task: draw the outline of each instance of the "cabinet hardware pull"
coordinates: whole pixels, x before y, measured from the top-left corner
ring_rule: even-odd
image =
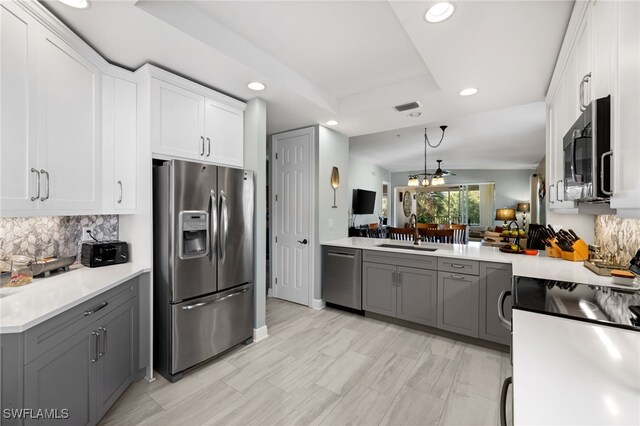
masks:
[[[454,279],[463,280],[466,278],[462,275],[450,274],[450,277]]]
[[[587,73],[583,78],[580,84],[579,91],[579,108],[581,112],[584,112],[588,106],[585,101],[585,90],[584,90],[587,83],[589,83],[591,77],[591,73]]]
[[[98,329],[98,333],[102,332],[103,340],[102,345],[100,345],[102,350],[99,352],[98,357],[99,358],[103,356],[107,353],[107,335],[108,331],[104,326],[100,326]]]
[[[504,302],[506,298],[506,297],[511,295],[511,291],[507,290],[502,292],[498,298],[498,306],[497,304],[499,318],[503,326],[508,329],[511,330],[511,321],[509,321],[506,317],[504,313]]]
[[[84,312],[84,316],[88,316],[102,309],[108,305],[108,301],[104,301],[99,304],[95,306],[89,310]]]
[[[397,286],[401,286],[402,282],[402,276],[400,272],[396,272]]]
[[[217,249],[216,242],[218,238],[218,215],[217,200],[215,191],[211,189],[210,194],[210,239],[209,243],[210,247],[210,260],[213,264],[217,256]]]
[[[95,338],[95,343],[94,347],[95,351],[95,356],[90,359],[91,363],[95,363],[98,359],[99,347],[98,338],[99,340],[99,333],[95,331],[92,331],[91,335]]]
[[[355,255],[346,253],[334,252],[328,252],[326,253],[330,256],[342,257],[347,258],[351,258],[351,259],[355,258]]]
[[[211,141],[209,137],[206,138],[208,146],[207,151],[207,155],[205,156],[209,157],[211,153]]]
[[[200,137],[202,145],[201,144],[201,148],[202,146],[200,156],[203,156],[205,152],[205,140],[203,136]]]
[[[551,197],[552,192],[551,188],[555,186],[555,184],[551,184],[550,186],[549,184],[549,194],[548,201],[549,199],[549,204],[553,204],[555,203],[552,196]]]
[[[238,291],[220,298],[207,301],[185,306],[182,307],[183,310],[190,310],[201,307],[207,305],[224,301],[225,300],[239,295],[247,292],[251,288],[245,288],[245,289]]]
[[[40,172],[45,175],[46,179],[46,196],[40,198],[40,201],[46,201],[48,198],[49,200],[50,192],[50,179],[49,172],[43,169],[41,169]]]
[[[557,181],[555,186],[556,190],[555,189],[556,195],[556,199],[558,202],[562,202],[562,201],[559,197],[559,184],[564,181],[561,179]]]
[[[36,173],[36,179],[37,192],[35,197],[30,197],[31,201],[35,201],[40,198],[40,171],[34,168],[31,168],[31,172]]]
[[[466,265],[456,264],[451,264],[450,263],[451,267],[456,268],[464,268],[465,266]]]
[[[612,195],[613,191],[613,182],[610,183],[610,190],[608,191],[607,192],[604,188],[604,159],[608,156],[613,157],[613,151],[611,150],[602,154],[600,160],[600,167],[601,165],[600,174],[600,188],[603,193],[607,195]]]
[[[117,201],[118,204],[121,204],[123,199],[123,185],[121,180],[118,180],[117,182],[119,186],[119,197]]]
[[[392,272],[391,282],[392,286],[395,286],[396,273],[395,270],[393,271]]]

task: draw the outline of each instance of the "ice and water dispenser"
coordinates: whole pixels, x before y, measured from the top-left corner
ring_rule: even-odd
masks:
[[[190,259],[208,256],[210,250],[209,243],[209,213],[205,211],[181,211],[179,214],[179,257],[182,259]]]

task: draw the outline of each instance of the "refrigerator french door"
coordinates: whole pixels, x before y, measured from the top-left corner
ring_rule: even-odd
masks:
[[[253,172],[179,160],[168,160],[154,165],[153,176],[154,270],[154,355],[158,371],[170,381],[180,380],[183,371],[250,338],[253,330]]]

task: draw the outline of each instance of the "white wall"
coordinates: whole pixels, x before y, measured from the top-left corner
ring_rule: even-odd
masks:
[[[348,212],[350,205],[349,176],[349,138],[337,132],[322,126],[318,126],[318,179],[317,183],[318,205],[318,238],[320,243],[348,236]],[[340,175],[340,185],[336,191],[336,202],[337,208],[333,208],[334,191],[330,183],[332,167],[338,167]]]
[[[382,216],[382,186],[383,182],[391,182],[391,176],[390,172],[377,165],[371,163],[371,161],[350,153],[349,158],[349,209],[351,209],[353,189],[362,189],[376,191],[376,196],[374,214],[368,215],[359,215],[356,217],[355,226],[371,223],[375,223],[379,222],[378,215]],[[393,194],[390,186],[389,191],[389,211],[393,203],[392,198]]]
[[[245,169],[254,171],[255,198],[254,196],[254,216],[254,303],[255,314],[254,319],[254,327],[255,331],[265,326],[262,336],[266,333],[266,225],[266,202],[267,172],[266,168],[267,152],[266,118],[267,110],[265,100],[255,98],[248,101],[244,116],[244,165]]]

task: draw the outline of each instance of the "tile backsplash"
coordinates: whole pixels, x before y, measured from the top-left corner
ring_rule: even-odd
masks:
[[[630,260],[640,248],[640,220],[634,219],[623,219],[613,215],[600,215],[595,217],[595,243],[600,246],[600,252],[607,258],[608,254],[613,254],[620,265],[628,265]]]
[[[102,216],[73,216],[51,217],[24,217],[0,218],[0,256],[20,254],[35,258],[54,256],[71,256],[78,255],[81,238],[81,227],[86,226],[94,226],[94,236],[99,240],[112,240],[118,238],[119,224],[119,217],[115,215],[106,215]]]

